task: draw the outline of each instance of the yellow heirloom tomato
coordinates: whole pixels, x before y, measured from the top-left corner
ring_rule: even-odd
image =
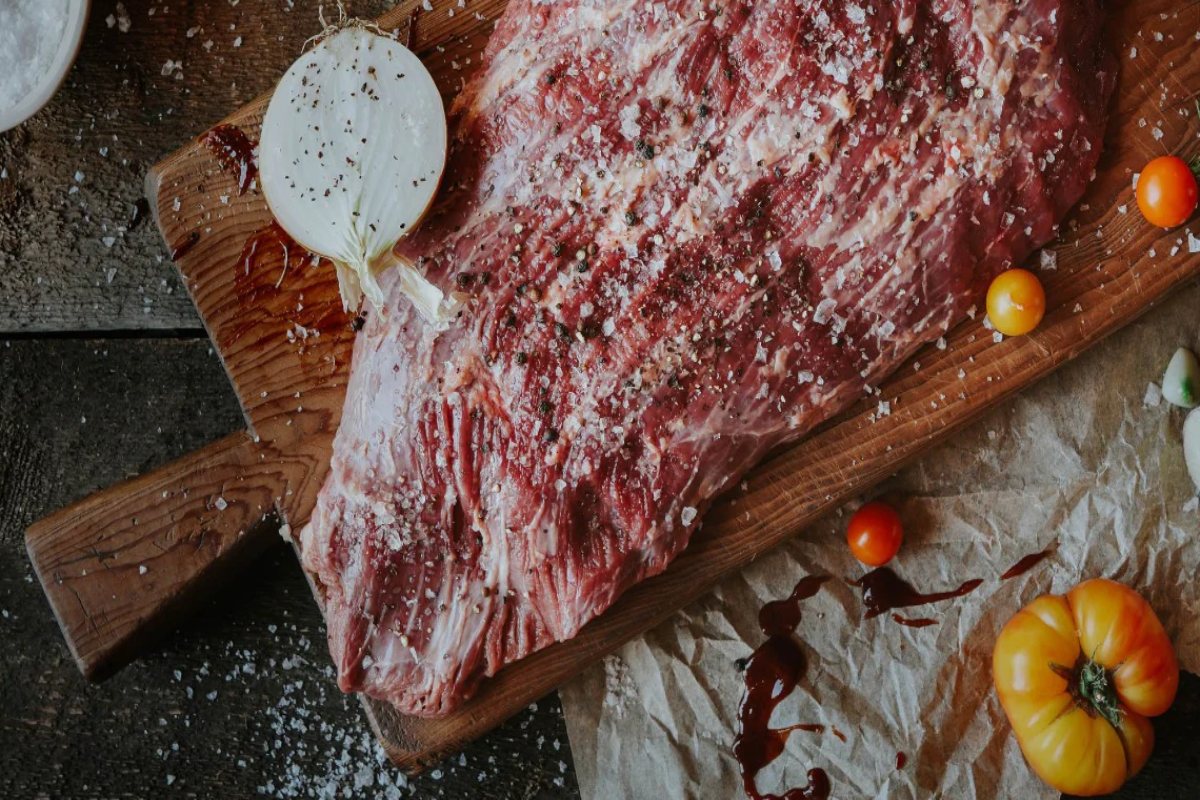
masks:
[[[1171,642],[1152,608],[1137,592],[1112,580],[1098,579],[1082,582],[1064,596],[1042,595],[1016,614],[1000,633],[993,653],[993,675],[999,698],[1027,762],[1045,783],[1068,794],[1091,796],[1113,792],[1143,767],[1153,748],[1154,734],[1148,718],[1163,713],[1174,701],[1180,674]]]

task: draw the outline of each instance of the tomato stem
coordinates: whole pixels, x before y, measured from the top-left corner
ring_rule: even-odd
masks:
[[[1088,658],[1080,668],[1078,687],[1080,696],[1091,705],[1094,710],[1112,725],[1119,730],[1121,713],[1115,687],[1110,672],[1101,665]]]

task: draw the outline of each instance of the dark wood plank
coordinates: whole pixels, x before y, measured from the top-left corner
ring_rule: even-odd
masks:
[[[168,796],[167,775],[179,797],[250,797],[270,783],[277,797],[293,784],[286,771],[294,766],[308,786],[354,787],[353,775],[364,763],[380,774],[357,704],[339,695],[327,675],[322,623],[292,556],[281,547],[256,563],[249,579],[232,586],[153,653],[98,688],[85,683],[75,669],[22,550],[21,532],[33,519],[93,488],[106,485],[185,453],[242,425],[235,399],[222,383],[220,367],[203,342],[109,341],[0,341],[0,632],[6,641],[0,660],[0,796],[98,798]],[[425,774],[404,796],[459,798],[575,798],[566,735],[552,697],[467,748],[462,766],[456,758],[444,763],[441,780]],[[1118,796],[1132,800],[1183,796],[1200,778],[1200,681],[1186,675],[1176,706],[1156,723],[1159,745],[1145,773]],[[352,736],[349,748],[326,741],[333,731]],[[353,770],[329,769],[344,752]],[[253,661],[255,675],[243,671]]]
[[[88,678],[107,675],[143,649],[207,592],[253,558],[274,536],[258,523],[276,504],[288,518],[294,508],[310,509],[327,462],[329,442],[338,420],[347,363],[328,352],[346,351],[354,337],[333,285],[325,282],[289,294],[283,315],[261,314],[266,304],[237,320],[227,317],[219,326],[205,316],[209,329],[229,335],[217,341],[227,366],[252,359],[259,375],[274,373],[275,377],[241,394],[253,436],[234,435],[204,451],[70,507],[30,528],[28,549],[77,663]],[[420,14],[411,36],[429,35],[428,61],[439,64],[447,92],[455,91],[461,80],[455,58],[466,62],[485,42],[491,23],[483,12],[495,12],[504,4],[495,0],[479,0],[467,20],[471,36],[449,35],[458,25],[448,6],[439,13]],[[279,263],[260,264],[253,280],[271,276],[271,286],[241,285],[238,290],[253,298],[268,289],[278,301],[302,272],[293,266],[291,274],[280,253]],[[239,350],[244,336],[232,328],[249,326],[268,329],[271,346]],[[418,3],[412,2],[392,10],[388,27],[410,24]],[[320,332],[324,348],[312,348],[286,334],[296,330]],[[230,204],[234,219],[250,217],[235,212],[261,202],[253,193]],[[210,231],[223,227],[196,219],[206,238],[197,249],[211,249]],[[293,390],[289,366],[305,373],[306,391]],[[196,294],[197,302],[219,320],[222,309],[210,309],[203,294]],[[161,199],[176,189],[165,185],[154,194]],[[160,219],[164,204],[156,202],[153,212]],[[240,315],[244,310],[225,304],[224,309]],[[212,185],[220,185],[220,176],[209,176]],[[233,235],[252,233],[233,226]],[[264,413],[274,424],[261,425]],[[212,507],[219,495],[224,508]],[[253,434],[270,430],[268,439]],[[262,340],[245,336],[247,344]]]
[[[152,224],[133,224],[135,204],[142,199],[142,180],[149,166],[217,120],[269,88],[298,53],[304,41],[318,29],[317,10],[322,0],[255,0],[163,3],[156,0],[123,0],[131,24],[127,34],[105,20],[118,12],[116,0],[94,0],[79,60],[63,88],[48,108],[18,129],[0,135],[0,214],[0,332],[139,329],[200,329],[200,323]],[[391,0],[354,0],[346,5],[361,16],[376,17],[392,5]],[[163,74],[167,61],[183,65]]]
[[[123,666],[227,580],[254,561],[277,537],[265,520],[288,487],[288,465],[258,446],[245,432],[231,435],[146,475],[119,484],[37,522],[26,533],[26,548],[80,672],[89,679],[102,679]]]
[[[0,627],[8,644],[0,659],[0,796],[144,797],[171,787],[186,796],[280,795],[293,786],[284,770],[296,765],[310,790],[323,778],[352,789],[354,777],[322,770],[337,755],[347,754],[354,765],[372,762],[355,706],[333,692],[324,673],[321,624],[304,593],[303,580],[284,550],[260,561],[253,581],[233,587],[163,650],[97,690],[82,684],[67,658],[20,546],[20,531],[35,518],[87,491],[148,469],[240,426],[235,407],[200,345],[158,342],[0,344],[0,498]],[[166,250],[147,224],[128,230],[144,165],[268,86],[309,30],[290,21],[312,13],[317,0],[172,5],[126,0],[134,27],[123,36],[102,26],[116,2],[97,0],[80,65],[51,109],[19,131],[0,135],[0,165],[10,176],[0,182],[0,330],[198,328],[198,320],[162,259]],[[449,761],[443,779],[422,778],[411,793],[452,797],[563,797],[575,794],[554,785],[567,745],[554,703],[543,703],[466,751],[466,766]],[[1200,688],[1188,677],[1176,708],[1159,722],[1159,746],[1146,774],[1120,796],[1131,798],[1181,796],[1200,778],[1197,728]],[[283,743],[297,758],[280,760],[270,708],[301,681],[306,687],[289,721],[310,725],[310,731],[285,733]],[[166,58],[184,60],[183,81],[159,75]],[[332,730],[359,737],[340,753],[325,742]],[[286,672],[268,661],[290,651],[308,656]],[[259,659],[258,678],[243,677],[244,652]],[[355,11],[373,15],[389,3],[359,1]],[[79,193],[70,194],[75,169],[85,173]],[[227,66],[230,82],[205,80]],[[189,41],[185,31],[194,26],[206,29]],[[219,693],[213,702],[200,697],[210,687]]]
[[[353,790],[355,772],[367,764],[378,789],[383,777],[399,781],[398,773],[379,766],[357,703],[338,694],[327,674],[323,624],[292,556],[281,546],[257,562],[246,580],[232,585],[153,653],[99,687],[87,684],[76,671],[22,549],[21,533],[32,520],[90,490],[152,468],[241,426],[237,405],[204,342],[127,341],[0,341],[0,632],[6,644],[0,658],[0,797],[96,798],[302,796],[328,784]],[[460,800],[515,798],[568,800],[577,796],[558,702],[549,697],[488,735],[442,765],[441,778],[428,774],[413,780],[403,796]],[[1159,744],[1143,775],[1117,796],[1131,800],[1183,797],[1200,779],[1200,680],[1186,675],[1175,708],[1155,722]],[[334,735],[351,737],[349,746],[329,741]]]
[[[333,404],[318,402],[322,393],[331,394],[336,404],[342,388],[339,366],[301,360],[305,369],[315,370],[319,386],[302,400],[315,406],[316,413],[286,423],[288,453],[239,433],[144,477],[107,490],[34,525],[26,536],[32,561],[82,673],[89,678],[103,677],[126,663],[205,594],[249,562],[272,541],[273,533],[259,523],[280,502],[310,503],[318,486],[305,477],[318,474],[336,418],[320,412]],[[290,295],[288,309],[308,304],[321,318],[282,325],[304,325],[348,346],[352,332],[334,297]],[[285,380],[261,391],[245,408],[277,406],[291,413],[300,394],[287,392],[286,371],[280,371]],[[258,349],[256,364],[270,363],[272,354]],[[286,272],[287,265],[279,262],[271,267]],[[236,339],[225,342],[224,352],[228,353]],[[285,346],[290,339],[280,335],[277,340]]]
[[[1131,175],[1165,146],[1180,146],[1186,156],[1196,149],[1190,98],[1179,88],[1200,81],[1200,57],[1183,37],[1150,42],[1137,34],[1143,23],[1175,8],[1166,0],[1116,6],[1108,29],[1115,52],[1126,53],[1136,42],[1141,60],[1121,75],[1104,157],[1096,181],[1057,245],[1058,268],[1046,276],[1052,311],[1036,335],[995,344],[978,319],[954,331],[945,350],[930,348],[915,359],[921,370],[903,368],[882,388],[893,412],[876,420],[876,400],[866,401],[818,434],[754,472],[745,492],[711,511],[704,531],[665,574],[636,587],[573,640],[551,647],[501,672],[458,712],[440,721],[407,718],[377,710],[384,747],[399,763],[419,766],[457,748],[575,674],[582,666],[660,621],[813,520],[883,478],[999,403],[1140,315],[1176,287],[1200,273],[1200,258],[1174,245],[1180,234],[1162,235],[1128,212]],[[317,487],[326,461],[325,452],[338,420],[351,339],[336,312],[307,303],[297,312],[300,296],[334,302],[335,283],[330,269],[282,270],[282,263],[269,263],[242,283],[230,280],[248,237],[270,220],[262,200],[251,193],[228,206],[218,201],[232,186],[211,153],[192,145],[152,169],[150,184],[167,242],[178,242],[198,231],[202,242],[179,259],[179,267],[222,355],[255,430],[281,452],[302,443],[315,473],[307,485]],[[472,18],[424,18],[416,40],[446,92],[453,92],[473,42],[487,29]],[[256,137],[263,106],[258,101],[226,120]],[[302,524],[310,512],[313,496],[303,492],[282,507],[293,525]],[[281,333],[296,323],[323,331],[318,338],[289,343]],[[1156,119],[1163,141],[1154,141],[1143,119]],[[393,24],[416,3],[408,2],[387,20]],[[499,8],[504,3],[483,1],[474,8]],[[1162,82],[1169,77],[1173,91],[1163,98]]]
[[[315,268],[298,258],[287,262],[284,251],[269,238],[258,242],[253,237],[273,221],[262,195],[253,190],[239,196],[235,182],[209,149],[196,140],[152,168],[147,176],[147,193],[166,242],[182,255],[176,260],[186,285],[225,364],[253,431],[283,450],[292,442],[321,440],[314,469],[323,473],[331,435],[337,429],[354,337],[349,315],[343,314],[333,271],[327,263]],[[422,0],[405,0],[379,20],[388,30],[405,26],[416,13],[412,33],[413,46],[432,72],[448,103],[464,81],[464,65],[474,64],[507,0],[475,0],[467,13],[448,14],[454,7],[445,3],[432,13],[418,13]],[[267,100],[264,96],[222,121],[239,129],[252,141],[257,141]],[[297,495],[288,502],[296,519],[306,519],[316,495]],[[252,247],[256,257],[249,264],[244,256]]]
[[[243,427],[238,406],[207,341],[105,340],[0,341],[0,638],[0,798],[169,798],[313,797],[330,787],[354,791],[356,773],[372,776],[373,786],[359,789],[356,797],[388,797],[383,784],[404,781],[399,771],[379,762],[379,752],[357,699],[341,695],[329,676],[323,623],[295,560],[282,542],[203,606],[184,629],[166,637],[151,654],[97,687],[79,676],[24,552],[21,532],[35,519],[89,491],[156,467]],[[413,780],[404,797],[568,799],[576,795],[560,707],[550,697],[443,765],[439,774]]]

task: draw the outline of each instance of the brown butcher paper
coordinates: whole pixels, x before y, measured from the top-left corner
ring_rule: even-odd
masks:
[[[925,628],[904,627],[887,614],[867,620],[859,589],[849,584],[867,571],[851,557],[843,538],[851,504],[724,583],[706,599],[597,664],[561,693],[583,798],[741,797],[741,778],[732,751],[744,681],[738,665],[764,640],[756,618],[763,603],[786,597],[805,575],[832,575],[813,598],[803,601],[798,633],[809,664],[798,689],[773,714],[772,727],[804,723],[824,725],[824,733],[794,732],[783,755],[757,776],[760,791],[780,793],[805,783],[809,768],[826,769],[836,797],[1057,798],[1027,768],[992,687],[990,654],[1000,628],[1018,609],[1043,593],[1063,593],[1081,580],[1103,575],[1132,585],[1151,602],[1175,643],[1182,668],[1200,671],[1200,512],[1183,459],[1180,432],[1185,413],[1161,400],[1157,384],[1176,346],[1200,347],[1195,311],[1200,305],[1200,289],[1193,287],[929,454],[872,493],[895,503],[905,523],[906,541],[892,567],[922,592],[951,590],[970,578],[984,583],[967,596],[899,612],[938,623]],[[999,578],[1023,557],[1049,548],[1056,551],[1020,577]]]

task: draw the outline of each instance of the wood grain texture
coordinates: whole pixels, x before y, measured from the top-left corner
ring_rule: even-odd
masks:
[[[271,459],[246,433],[236,433],[144,476],[121,483],[37,522],[27,531],[25,547],[81,673],[90,680],[106,677],[144,650],[148,642],[207,596],[212,588],[259,556],[278,534],[262,524],[286,486],[287,478],[278,459]]]
[[[1114,6],[1108,29],[1113,48],[1123,55],[1136,45],[1142,56],[1132,64],[1125,57],[1103,159],[1095,182],[1056,244],[1057,268],[1044,274],[1052,311],[1035,335],[996,343],[978,319],[960,326],[942,349],[929,347],[881,388],[892,413],[877,418],[877,398],[867,400],[795,448],[776,456],[747,479],[744,489],[716,505],[693,544],[666,573],[636,587],[573,640],[555,645],[501,672],[456,714],[441,720],[418,720],[373,705],[373,721],[390,756],[404,766],[419,767],[491,728],[592,661],[704,594],[717,580],[749,562],[832,507],[857,494],[997,404],[1146,311],[1177,286],[1200,273],[1200,258],[1187,254],[1186,235],[1151,230],[1137,217],[1130,190],[1132,175],[1147,159],[1169,148],[1189,156],[1196,150],[1196,124],[1186,86],[1200,82],[1200,59],[1187,36],[1149,37],[1143,30],[1178,11],[1168,0]],[[270,220],[260,196],[252,192],[230,201],[232,182],[206,150],[193,144],[154,169],[149,182],[168,244],[200,232],[200,242],[177,263],[230,373],[254,430],[276,451],[304,466],[304,477],[280,505],[293,526],[306,520],[327,461],[329,442],[338,421],[352,333],[336,308],[334,276],[328,268],[288,269],[269,261],[259,274],[238,274],[244,242]],[[443,12],[418,18],[416,45],[447,92],[454,91],[490,24],[467,14],[450,18]],[[255,137],[263,108],[259,101],[226,120]],[[470,11],[489,16],[504,4],[480,0]],[[321,335],[293,341],[286,334],[298,324]],[[385,22],[395,24],[414,4],[405,2]]]
[[[296,560],[276,535],[270,551],[201,603],[185,625],[160,639],[150,652],[100,685],[89,683],[77,671],[26,554],[22,532],[34,520],[88,492],[164,464],[244,426],[236,400],[206,339],[101,338],[0,339],[0,637],[0,798],[12,800],[146,800],[150,798],[244,798],[389,797],[388,787],[407,782],[399,770],[383,762],[358,700],[341,694],[330,678],[323,622]],[[450,800],[566,800],[577,797],[560,705],[550,696],[428,774],[410,781],[399,797]]]
[[[147,191],[168,247],[176,249],[199,234],[199,240],[176,262],[186,285],[226,365],[254,432],[280,445],[324,435],[325,441],[313,450],[327,455],[329,438],[338,424],[353,339],[350,317],[343,313],[331,266],[312,266],[293,257],[286,265],[283,251],[266,240],[248,265],[244,254],[253,236],[274,221],[257,190],[239,196],[233,175],[226,172],[208,149],[194,142],[153,168],[147,176]],[[444,4],[438,12],[413,14],[422,4],[411,0],[398,5],[379,21],[386,29],[397,29],[414,19],[411,29],[412,45],[433,73],[447,100],[461,88],[467,69],[476,62],[505,0],[475,0],[468,11],[449,16],[454,7]],[[223,120],[257,142],[267,96]],[[288,503],[290,514],[305,519],[316,496],[304,493]]]
[[[135,208],[142,195],[142,178],[152,164],[232,109],[249,102],[271,86],[317,27],[317,6],[330,0],[251,0],[166,3],[159,0],[122,0],[129,28],[121,30],[117,0],[94,0],[78,60],[49,107],[18,128],[0,135],[0,332],[122,331],[147,330],[202,332],[200,320],[168,259],[156,229]],[[392,0],[350,0],[347,4],[356,15],[376,17],[394,4]]]

